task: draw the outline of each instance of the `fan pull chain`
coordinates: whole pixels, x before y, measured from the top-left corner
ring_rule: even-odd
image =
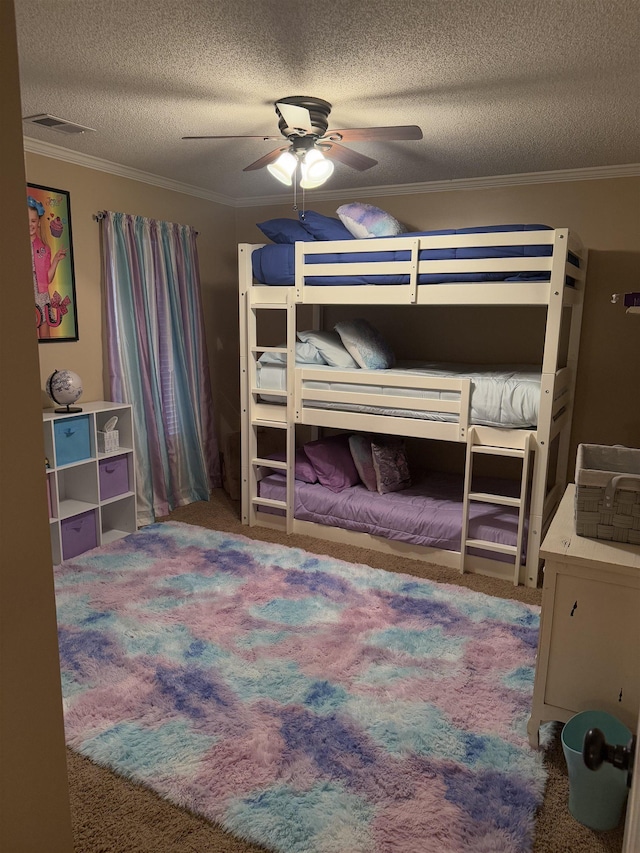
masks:
[[[297,202],[297,178],[298,172],[297,167],[293,179],[293,211],[298,211],[299,210]],[[304,219],[305,209],[306,209],[305,202],[305,190],[303,186],[302,191],[302,210],[300,213],[302,219]]]

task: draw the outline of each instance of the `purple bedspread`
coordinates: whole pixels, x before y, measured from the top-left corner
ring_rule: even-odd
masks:
[[[459,551],[461,539],[463,484],[461,476],[439,472],[430,472],[415,478],[412,488],[398,492],[382,495],[367,490],[361,483],[336,494],[319,484],[295,483],[295,518],[308,521],[376,535],[394,540],[446,550]],[[470,537],[514,545],[517,537],[517,509],[472,501],[470,505]],[[497,478],[474,478],[474,490],[505,495],[518,496],[518,483]],[[285,501],[285,475],[272,473],[260,482],[260,496]],[[500,555],[484,553],[496,560]]]

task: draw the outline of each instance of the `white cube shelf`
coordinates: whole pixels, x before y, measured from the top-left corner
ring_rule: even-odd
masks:
[[[97,545],[108,544],[137,530],[137,519],[133,422],[131,405],[101,401],[80,404],[81,412],[57,413],[52,409],[43,411],[43,422],[46,462],[46,483],[48,495],[52,552],[54,565],[77,554],[79,549],[86,550]],[[105,468],[105,461],[112,458],[118,470],[118,484],[124,490],[103,500],[100,496],[100,477]],[[98,448],[98,432],[104,432],[105,424],[114,416],[118,418],[119,447],[102,453]],[[128,478],[123,478],[123,470],[128,471]],[[95,519],[95,537],[92,529]]]

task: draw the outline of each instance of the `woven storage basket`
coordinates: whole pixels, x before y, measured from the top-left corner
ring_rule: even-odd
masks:
[[[640,545],[640,449],[612,446],[581,444],[578,447],[575,478],[576,487],[575,510],[576,533],[580,536]]]

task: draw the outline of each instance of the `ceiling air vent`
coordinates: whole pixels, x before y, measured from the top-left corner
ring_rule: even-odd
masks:
[[[91,128],[79,125],[61,118],[56,117],[49,114],[38,114],[36,115],[24,117],[23,121],[28,122],[48,128],[57,131],[68,134],[81,134],[87,132],[96,132]]]

